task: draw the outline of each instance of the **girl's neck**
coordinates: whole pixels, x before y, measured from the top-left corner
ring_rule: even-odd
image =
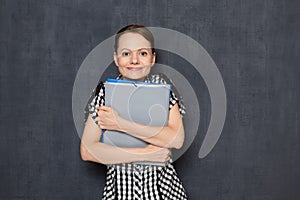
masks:
[[[139,79],[130,79],[126,78],[121,75],[120,74],[119,79],[123,80],[136,81],[141,82],[145,82],[145,81],[147,77],[146,77]]]

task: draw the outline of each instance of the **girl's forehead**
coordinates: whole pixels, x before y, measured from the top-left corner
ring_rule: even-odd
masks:
[[[141,35],[137,33],[126,33],[122,35],[121,35],[119,39],[118,44],[119,49],[125,49],[123,48],[134,50],[145,48],[151,48],[151,46],[150,42]]]

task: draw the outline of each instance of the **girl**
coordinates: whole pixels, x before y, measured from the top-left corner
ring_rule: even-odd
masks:
[[[107,178],[102,199],[104,200],[113,199],[120,199],[124,200],[133,199],[149,199],[153,200],[164,199],[187,199],[183,186],[177,175],[173,166],[169,149],[174,148],[179,149],[183,145],[184,139],[184,130],[181,115],[182,110],[174,93],[171,91],[168,126],[160,127],[147,126],[128,121],[119,116],[117,112],[110,107],[106,106],[104,100],[105,91],[104,84],[100,82],[95,91],[95,95],[88,104],[89,113],[84,130],[81,143],[81,158],[86,161],[91,161],[107,165]],[[149,75],[151,69],[155,62],[156,54],[154,50],[154,40],[153,36],[149,30],[143,26],[137,25],[129,25],[120,30],[115,37],[115,44],[114,61],[120,73],[118,79],[161,83],[165,83],[162,77],[155,75]],[[146,141],[149,145],[144,148],[122,148],[109,145],[99,142],[103,129],[120,131]],[[162,162],[168,163],[164,166],[136,164],[141,161]]]

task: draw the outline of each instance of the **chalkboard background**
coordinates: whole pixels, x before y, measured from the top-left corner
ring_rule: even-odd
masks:
[[[300,1],[294,0],[286,1],[264,0],[243,1],[235,0],[229,1],[189,0],[146,1],[132,0],[125,1],[59,0],[0,0],[0,131],[0,199],[10,200],[45,199],[100,199],[104,184],[106,166],[82,161],[79,154],[80,139],[77,134],[72,115],[72,90],[77,71],[87,54],[96,46],[125,25],[135,23],[148,26],[169,28],[183,33],[198,41],[208,52],[215,62],[223,78],[226,90],[228,103],[226,121],[221,137],[212,152],[202,160],[197,157],[209,120],[209,97],[201,76],[196,76],[191,67],[185,67],[186,61],[168,55],[165,59],[163,51],[160,57],[162,63],[169,65],[182,63],[181,71],[191,83],[196,92],[203,113],[197,136],[188,150],[175,164],[176,168],[190,199],[225,200],[223,199],[264,200],[300,199],[299,189],[300,185],[300,134],[299,125],[300,113],[299,98],[300,72],[299,68],[300,58]]]

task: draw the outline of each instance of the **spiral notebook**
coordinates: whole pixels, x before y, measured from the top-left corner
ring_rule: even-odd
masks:
[[[149,126],[168,126],[169,105],[169,101],[171,85],[169,84],[161,84],[141,82],[123,80],[113,79],[108,79],[105,83],[105,105],[111,107],[116,110],[121,117],[127,120],[142,124]],[[138,148],[145,147],[147,143],[139,139],[122,132],[108,130],[104,130],[102,136],[101,141],[104,143],[120,147],[133,148]]]

